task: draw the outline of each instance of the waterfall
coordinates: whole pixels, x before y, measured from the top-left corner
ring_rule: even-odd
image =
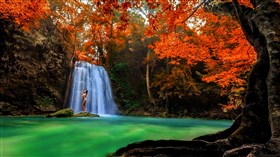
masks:
[[[83,111],[81,106],[82,102],[82,91],[86,88],[88,91],[86,105],[86,111],[91,113],[100,114],[117,114],[117,108],[113,98],[110,81],[107,73],[104,67],[92,64],[82,61],[76,62],[72,77],[72,87],[69,102],[71,107],[75,113],[81,112]]]

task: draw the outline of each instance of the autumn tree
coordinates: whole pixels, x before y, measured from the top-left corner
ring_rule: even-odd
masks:
[[[104,64],[109,65],[108,61],[111,53],[119,48],[122,48],[123,40],[124,32],[119,31],[118,27],[121,27],[121,23],[118,23],[120,16],[117,11],[119,6],[114,3],[107,4],[100,1],[84,1],[80,0],[76,1],[54,0],[50,0],[51,12],[51,16],[54,22],[63,35],[64,39],[63,43],[64,43],[68,51],[69,65],[69,70],[67,90],[66,89],[64,105],[68,104],[67,103],[67,99],[69,94],[71,79],[75,61],[80,60],[90,62],[96,64]],[[118,47],[113,45],[119,45]]]
[[[38,0],[30,1],[16,0],[18,1],[10,0],[1,0],[0,3],[0,19],[3,20],[13,22],[15,23],[26,30],[27,30],[31,27],[38,27],[39,25],[39,21],[44,18],[45,18],[48,12],[49,12],[49,8],[48,1],[46,0]]]
[[[279,101],[280,97],[279,92],[280,67],[279,55],[280,51],[280,42],[278,37],[280,33],[279,24],[280,10],[279,1],[270,0],[232,1],[170,1],[163,1],[147,1],[151,8],[161,8],[163,13],[151,15],[151,27],[158,29],[163,26],[167,26],[167,30],[172,30],[183,22],[190,20],[196,12],[199,13],[198,8],[200,5],[208,12],[223,15],[231,15],[239,24],[245,37],[239,33],[234,33],[230,35],[232,39],[236,39],[245,38],[254,49],[257,58],[248,78],[244,107],[242,113],[236,120],[230,128],[222,132],[212,135],[208,135],[197,138],[193,141],[167,141],[163,140],[155,141],[146,141],[130,145],[117,151],[116,154],[127,156],[133,155],[138,156],[150,154],[161,154],[164,156],[184,156],[188,153],[188,156],[237,156],[247,156],[248,154],[256,156],[280,156],[279,123]],[[226,59],[232,64],[223,66],[232,68],[232,72],[243,74],[237,71],[248,69],[250,66],[244,69],[244,65],[248,65],[254,61],[249,53],[247,61],[242,59],[247,55],[239,57],[228,56],[228,53],[232,53],[239,55],[244,51],[248,52],[248,48],[242,49],[242,44],[248,44],[245,42],[241,43],[234,47],[238,43],[234,40],[225,45],[210,45],[210,49],[206,49],[205,52],[211,59],[209,61],[213,60],[212,56],[213,50],[217,47],[222,46],[220,50],[224,51],[216,60],[224,64]],[[205,80],[214,80],[218,81],[219,76],[227,76],[225,72],[214,74],[212,77],[206,76]],[[221,29],[221,32],[228,32],[222,29],[225,24],[218,19],[217,24],[217,29]],[[166,25],[157,25],[157,18],[166,19]],[[226,79],[243,83],[238,79],[233,79],[232,75]],[[204,14],[200,14],[197,22],[202,22]],[[232,58],[242,61],[241,65],[230,59]],[[179,38],[179,41],[184,41],[178,35],[173,33],[174,38]],[[185,47],[181,43],[183,49],[187,49],[190,47]],[[212,41],[206,38],[207,44]],[[175,54],[181,51],[174,49]],[[192,59],[193,55],[190,55],[187,59]],[[193,41],[195,50],[197,46]],[[215,62],[212,67],[213,68],[217,62]],[[242,146],[244,143],[249,145]],[[205,26],[208,24],[206,20]],[[173,34],[166,34],[168,36]]]
[[[64,91],[65,61],[66,61],[60,40],[60,35],[56,30],[49,17],[50,10],[48,1],[40,0],[36,0],[32,1],[28,0],[0,0],[0,26],[1,76],[7,80],[16,80],[12,82],[10,81],[4,82],[5,86],[3,86],[1,96],[2,100],[7,101],[19,111],[18,113],[27,114],[31,114],[40,113],[40,108],[39,111],[36,107],[40,102],[39,100],[46,99],[50,100],[48,105],[53,105],[57,107],[61,107]],[[9,90],[15,91],[14,96],[9,95]],[[28,112],[22,111],[28,108]],[[5,108],[8,112],[9,108]]]
[[[155,65],[157,58],[155,55],[153,50],[148,47],[148,46],[156,40],[157,40],[157,36],[155,34],[152,36],[145,36],[145,30],[142,30],[141,35],[142,33],[141,41],[143,41],[139,44],[141,44],[146,47],[147,47],[147,51],[145,60],[146,68],[146,74],[145,78],[146,82],[146,87],[149,103],[155,105],[155,99],[151,90],[152,87],[151,86],[152,83],[151,76],[153,73]],[[137,16],[141,16],[144,21],[142,21],[142,27],[140,28],[146,29],[147,25],[148,27],[147,23],[148,15],[154,10],[152,10],[147,7],[147,3],[144,3],[142,7],[140,8],[133,8],[132,7],[131,12],[136,12],[134,13],[139,15]],[[131,19],[130,22],[131,23],[132,23]],[[137,31],[136,29],[135,31]]]
[[[67,52],[67,57],[69,61],[68,66],[69,70],[67,78],[67,84],[66,86],[64,99],[63,106],[67,106],[68,96],[70,92],[70,88],[71,80],[75,62],[77,59],[79,54],[82,41],[81,36],[83,29],[84,24],[87,19],[85,15],[87,14],[87,13],[82,2],[78,1],[73,1],[55,0],[51,0],[50,3],[51,13],[51,17],[58,30],[60,31],[62,35],[64,40],[60,42],[62,42]]]
[[[210,82],[215,82],[225,89],[225,94],[236,89],[244,89],[246,80],[247,73],[249,72],[255,60],[255,55],[253,50],[242,35],[242,31],[239,27],[238,24],[228,17],[217,16],[203,12],[203,10],[198,10],[197,12],[198,16],[192,16],[191,18],[179,21],[174,29],[170,28],[166,28],[166,30],[171,29],[169,32],[162,33],[160,36],[160,40],[154,44],[153,48],[160,58],[167,58],[171,59],[171,63],[181,64],[180,60],[186,60],[185,64],[193,65],[202,62],[206,63],[208,74],[203,76],[203,80]],[[161,16],[167,16],[165,22],[166,24],[169,20],[170,11],[166,13],[161,13]],[[157,27],[162,27],[158,21],[156,25],[160,25]],[[195,18],[200,19],[196,21],[192,19]],[[183,23],[187,20],[187,25]]]
[[[44,0],[26,1],[17,0],[19,1],[8,0],[4,1],[5,0],[1,0],[0,3],[0,24],[3,30],[8,30],[11,25],[18,28],[23,29],[26,31],[30,31],[30,28],[35,28],[39,26],[40,22],[40,20],[44,19],[48,13],[49,12],[48,1]],[[1,47],[5,42],[7,36],[0,34],[3,35],[0,39]]]
[[[145,39],[144,33],[145,29],[144,18],[136,13],[129,13],[129,23],[123,33],[127,35],[122,38],[125,42],[123,50],[119,48],[114,50],[113,53],[111,52],[110,62],[111,66],[110,72],[113,86],[116,91],[116,96],[118,101],[120,110],[124,111],[124,113],[128,113],[138,108],[144,106],[141,104],[147,104],[147,96],[145,88],[145,70],[146,62],[145,58],[147,54],[148,50],[147,46],[149,41]],[[121,46],[120,44],[116,46]]]
[[[255,155],[261,156],[265,148],[272,151],[270,153],[276,156],[280,154],[279,147],[279,113],[279,84],[276,80],[280,78],[279,63],[279,59],[278,55],[280,50],[280,43],[279,38],[274,38],[279,35],[280,31],[279,23],[280,11],[279,1],[268,0],[262,1],[254,0],[250,1],[244,1],[244,3],[240,3],[235,0],[231,2],[216,2],[214,1],[206,5],[205,4],[205,9],[212,12],[223,14],[227,13],[236,18],[239,23],[248,42],[253,46],[257,56],[257,60],[251,72],[248,83],[245,100],[245,106],[243,110],[243,114],[241,123],[237,130],[230,135],[227,139],[230,140],[235,140],[241,143],[245,143],[258,142],[262,143],[267,142],[265,147],[257,147],[251,146],[252,152]],[[237,151],[246,149],[241,146],[240,150],[230,151],[225,154],[233,154]],[[264,129],[258,132],[260,124]],[[270,120],[270,127],[268,126],[267,121]],[[252,136],[251,130],[256,134]],[[263,139],[258,137],[260,136],[264,137]]]

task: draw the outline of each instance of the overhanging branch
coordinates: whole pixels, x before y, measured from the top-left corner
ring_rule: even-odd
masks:
[[[253,44],[253,33],[249,20],[248,20],[253,10],[252,8],[242,5],[239,4],[237,0],[233,0],[233,2],[229,2],[213,3],[205,3],[204,8],[206,11],[211,12],[215,14],[226,15],[230,15],[236,19],[240,24],[244,33],[245,36],[250,43]]]

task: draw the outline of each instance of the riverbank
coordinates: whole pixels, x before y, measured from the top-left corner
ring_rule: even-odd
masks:
[[[137,116],[154,117],[173,118],[198,118],[209,119],[220,120],[224,119],[229,120],[233,120],[241,113],[242,109],[240,108],[232,110],[225,112],[220,108],[215,108],[208,110],[196,111],[198,110],[191,110],[187,112],[179,112],[167,113],[161,108],[155,109],[140,107],[138,108],[133,110],[125,111],[121,112],[122,115],[129,116]]]
[[[197,111],[179,112],[167,113],[163,110],[159,108],[155,109],[140,107],[138,108],[133,110],[125,111],[120,111],[120,115],[128,116],[132,116],[153,117],[174,118],[193,118],[214,119],[224,119],[233,120],[241,113],[241,109],[233,110],[227,111],[229,112],[224,112],[219,108],[209,110]],[[36,106],[29,106],[25,108],[21,108],[16,106],[13,106],[7,103],[0,103],[0,107],[1,111],[0,115],[3,116],[17,116],[38,115],[43,115],[45,116],[55,112],[59,110],[59,109],[55,107],[50,105],[48,106],[40,106],[42,107]]]

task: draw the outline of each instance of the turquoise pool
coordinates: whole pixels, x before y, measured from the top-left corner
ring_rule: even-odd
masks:
[[[221,120],[188,119],[170,118],[156,118],[136,117],[114,116],[109,116],[94,118],[54,118],[36,117],[32,117],[0,117],[1,135],[1,157],[104,157],[109,153],[116,151],[119,148],[125,146],[130,143],[149,139],[153,140],[162,139],[170,139],[189,140],[193,138],[204,134],[213,133],[229,127],[233,121]]]

